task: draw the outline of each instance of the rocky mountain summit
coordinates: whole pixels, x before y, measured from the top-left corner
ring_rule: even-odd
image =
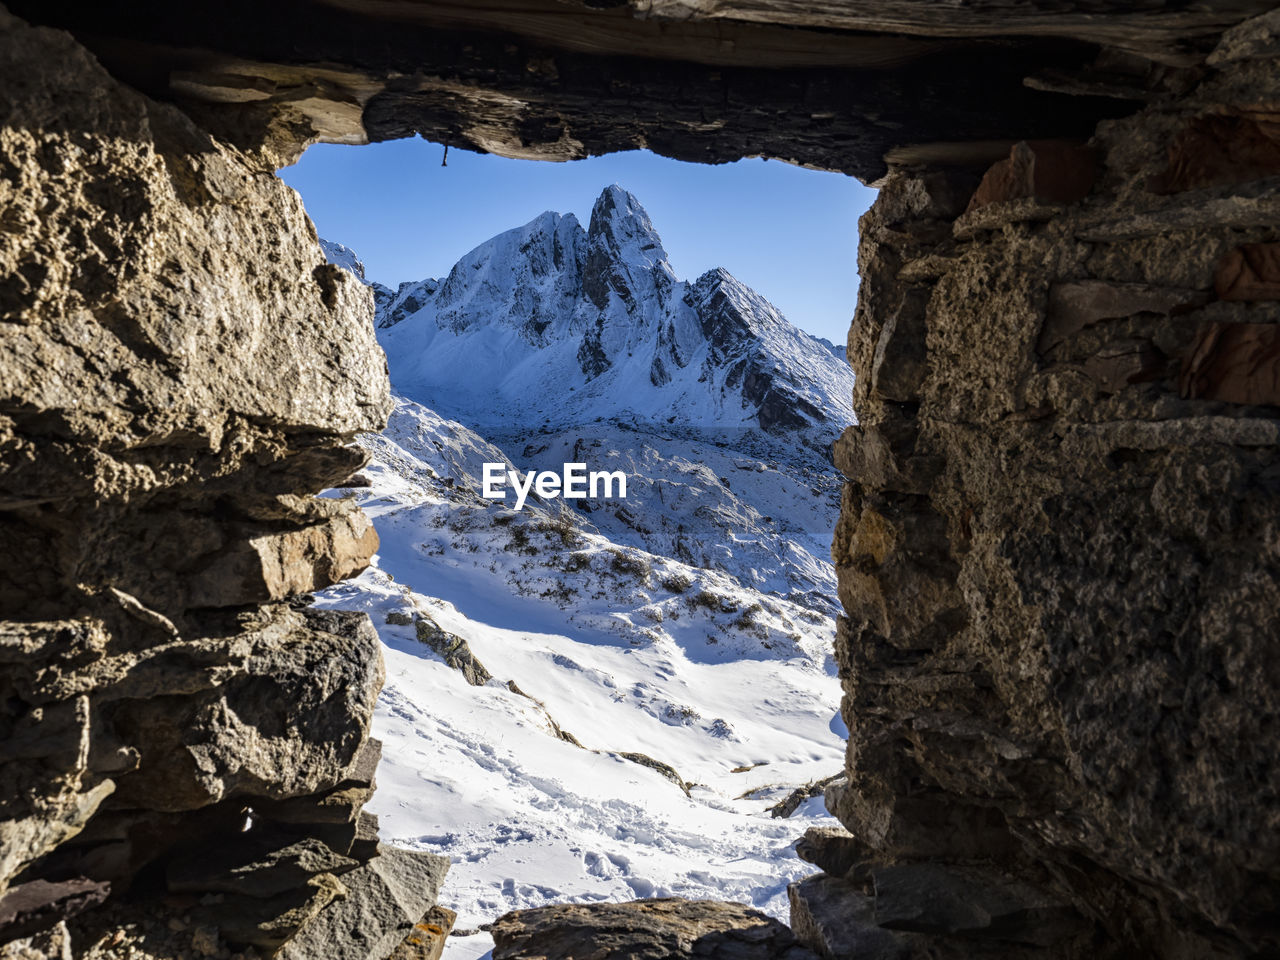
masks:
[[[387,353],[392,381],[403,393],[444,414],[473,424],[559,427],[616,418],[717,431],[748,429],[769,437],[798,438],[825,452],[840,429],[851,420],[852,372],[828,343],[800,331],[766,300],[722,269],[710,270],[692,283],[678,279],[647,213],[632,194],[614,184],[600,193],[585,231],[573,214],[545,213],[521,227],[500,234],[464,256],[443,279],[404,284],[394,293],[377,287],[379,339]],[[331,261],[348,267],[349,252],[335,247]]]

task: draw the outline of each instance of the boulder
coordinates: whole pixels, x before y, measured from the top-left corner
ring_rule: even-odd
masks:
[[[442,629],[427,615],[417,612],[413,616],[416,638],[442,657],[447,665],[461,672],[469,684],[479,686],[488,682],[493,677],[471,650],[465,639]]]
[[[811,952],[799,944],[786,925],[742,904],[665,898],[640,900],[623,903],[563,904],[509,913],[497,919],[491,930],[494,940],[493,960],[678,960],[682,958],[715,958],[719,960],[816,960]]]
[[[873,899],[850,881],[819,874],[788,886],[791,927],[799,941],[825,960],[926,960],[930,955],[919,939],[908,934],[883,929],[876,925]]]
[[[866,859],[872,852],[868,846],[842,827],[838,826],[809,827],[796,844],[796,853],[800,859],[816,866],[825,873],[837,879],[846,876],[854,866]]]
[[[275,956],[277,960],[386,960],[410,936],[432,907],[449,866],[447,858],[428,853],[380,846],[377,854],[364,865],[341,878],[347,895],[315,915]]]

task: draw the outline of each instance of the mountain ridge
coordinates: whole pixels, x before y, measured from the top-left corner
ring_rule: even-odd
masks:
[[[797,328],[763,297],[723,268],[710,269],[692,282],[677,278],[651,219],[635,196],[616,184],[605,188],[596,201],[586,230],[573,214],[546,212],[477,246],[459,259],[446,277],[405,282],[395,290],[373,282],[379,339],[387,353],[392,378],[401,391],[445,414],[472,422],[510,425],[586,423],[603,417],[710,429],[747,428],[824,450],[852,417],[853,374],[836,347]],[[355,252],[326,241],[326,255],[364,280]],[[476,390],[477,371],[486,383]]]

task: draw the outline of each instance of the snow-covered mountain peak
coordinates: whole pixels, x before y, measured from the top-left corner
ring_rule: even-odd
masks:
[[[676,278],[651,219],[634,195],[614,184],[599,194],[586,231],[572,214],[543,213],[526,224],[493,237],[464,256],[443,280],[402,284],[397,292],[375,286],[381,342],[388,356],[392,380],[404,394],[466,423],[519,428],[533,425],[557,427],[613,420],[693,428],[704,433],[747,429],[825,452],[839,431],[851,420],[852,370],[827,344],[796,328],[764,298],[720,267],[689,283]]]
[[[651,269],[667,262],[667,254],[647,212],[633,194],[614,183],[604,189],[593,206],[588,233],[588,242],[593,247],[600,246],[616,260]]]
[[[352,273],[363,282],[367,282],[365,274],[365,266],[352,249],[342,244],[329,241],[321,238],[319,242],[328,262],[347,270]]]
[[[583,254],[586,236],[573,213],[562,215],[548,211],[521,227],[508,230],[473,249],[456,264],[434,297],[436,323],[458,334],[475,326],[504,325],[515,327],[530,344],[542,345],[546,329],[559,319],[569,319],[580,292]]]
[[[661,324],[672,289],[677,281],[659,237],[646,211],[634,196],[615,184],[606,188],[597,199],[590,217],[581,290],[597,312],[594,329],[588,328],[578,357],[584,373],[593,378],[608,369],[623,353],[633,356],[636,349]]]

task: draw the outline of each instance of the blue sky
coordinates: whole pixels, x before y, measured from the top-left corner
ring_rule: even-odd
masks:
[[[299,191],[321,236],[351,246],[365,263],[368,277],[393,287],[402,281],[444,276],[458,259],[493,235],[528,222],[543,211],[573,212],[586,227],[594,200],[605,186],[616,182],[636,196],[649,213],[678,276],[692,280],[711,267],[722,267],[772,301],[795,325],[840,344],[844,342],[856,298],[857,220],[875,194],[852,178],[758,159],[714,166],[676,162],[642,150],[566,163],[519,161],[451,149],[447,167],[441,167],[442,147],[416,138],[356,147],[322,144],[309,148],[297,165],[279,171],[283,180]]]

